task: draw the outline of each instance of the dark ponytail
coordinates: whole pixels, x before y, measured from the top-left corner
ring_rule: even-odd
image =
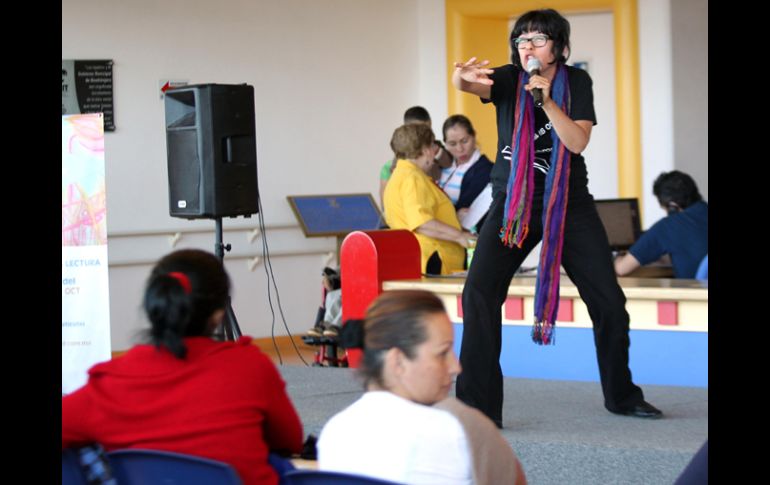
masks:
[[[209,325],[210,318],[215,311],[225,308],[229,294],[229,278],[219,259],[212,254],[201,250],[180,250],[167,255],[157,263],[147,282],[144,298],[144,308],[151,325],[149,333],[151,342],[158,347],[164,347],[179,358],[185,358],[187,350],[183,340],[184,337],[210,335],[213,330]]]
[[[179,281],[165,274],[159,274],[149,280],[144,299],[144,307],[148,318],[152,324],[150,332],[151,337],[156,346],[164,346],[176,356],[183,359],[186,354],[186,349],[182,340],[185,330],[189,325],[192,312],[192,299],[184,290]]]

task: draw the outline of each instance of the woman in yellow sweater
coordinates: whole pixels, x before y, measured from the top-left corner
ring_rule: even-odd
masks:
[[[436,184],[428,173],[435,162],[436,148],[434,144],[434,134],[429,126],[421,124],[408,124],[396,129],[391,140],[391,146],[398,160],[384,193],[384,201],[386,222],[391,229],[406,229],[412,231],[417,238],[421,249],[421,267],[423,272],[429,274],[448,274],[463,270],[465,259],[465,248],[469,247],[475,239],[474,235],[467,231],[462,230],[453,205],[450,199]]]

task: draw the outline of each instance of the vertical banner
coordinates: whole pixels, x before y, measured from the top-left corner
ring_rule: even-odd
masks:
[[[86,382],[88,369],[95,363],[107,360],[111,358],[109,307],[104,150],[104,129],[102,113],[62,116],[62,390],[65,394],[74,391]]]

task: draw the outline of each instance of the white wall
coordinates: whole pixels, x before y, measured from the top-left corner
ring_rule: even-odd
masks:
[[[261,197],[276,277],[288,323],[293,332],[302,332],[312,324],[320,298],[320,271],[336,240],[329,238],[305,239],[286,201],[286,195],[357,192],[377,193],[379,167],[391,154],[387,143],[405,108],[420,101],[420,19],[417,0],[285,0],[278,2],[267,0],[135,0],[128,2],[96,0],[66,0],[62,6],[62,59],[113,59],[116,131],[105,135],[110,270],[112,343],[114,351],[128,348],[136,331],[146,326],[138,311],[143,283],[152,262],[171,250],[170,235],[182,233],[177,247],[193,246],[213,250],[213,221],[189,221],[169,217],[163,103],[160,99],[159,80],[180,79],[195,83],[248,83],[255,87],[257,150]],[[235,246],[226,259],[235,287],[233,306],[244,334],[270,336],[270,320],[262,265],[250,270],[249,265],[261,252],[261,239],[249,242],[248,231],[258,226],[255,218],[225,219],[225,242]],[[443,23],[437,23],[430,42],[443,38]],[[435,19],[439,14],[426,6],[426,12]]]
[[[594,104],[598,123],[592,130],[590,143],[583,153],[587,167],[590,193],[597,199],[618,198],[617,125],[615,87],[615,56],[613,26],[613,17],[610,12],[566,16],[571,26],[571,41],[572,51],[568,63],[581,62],[588,62],[588,70],[593,82]]]
[[[644,229],[648,228],[665,214],[652,193],[653,180],[662,172],[677,169],[690,174],[695,180],[704,198],[708,198],[708,5],[704,0],[647,0],[639,3],[642,124],[644,203]]]
[[[639,25],[640,82],[641,131],[643,182],[643,229],[647,229],[654,223],[665,215],[651,191],[655,179],[660,173],[674,170],[672,82],[672,64],[671,55],[672,47],[670,0],[646,0],[638,3]]]
[[[674,107],[673,128],[674,140],[675,168],[691,175],[696,182],[704,198],[708,199],[708,2],[704,0],[678,0],[671,3],[673,103]]]
[[[414,102],[426,108],[431,116],[433,129],[438,139],[442,140],[441,128],[445,119],[449,116],[448,107],[446,52],[446,35],[445,4],[444,0],[418,0],[418,8],[419,20],[417,36],[419,43],[420,64],[419,69],[419,96]]]

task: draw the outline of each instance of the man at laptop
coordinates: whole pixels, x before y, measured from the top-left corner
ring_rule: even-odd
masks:
[[[699,265],[708,252],[708,204],[704,201],[693,179],[685,173],[675,170],[658,176],[653,185],[653,192],[662,208],[669,214],[657,222],[634,243],[626,254],[618,256],[615,260],[615,270],[619,277],[629,274],[640,266],[656,261],[666,254],[670,256],[675,278],[694,278]]]

